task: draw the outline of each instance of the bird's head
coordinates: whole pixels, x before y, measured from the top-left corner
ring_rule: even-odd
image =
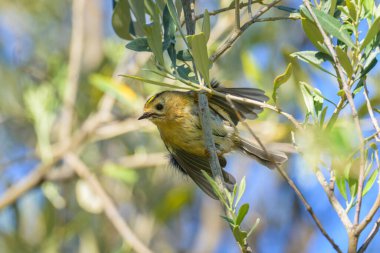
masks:
[[[137,119],[139,120],[144,119],[148,119],[152,121],[152,122],[156,124],[165,120],[167,116],[168,110],[168,105],[167,107],[168,99],[167,100],[168,95],[167,92],[162,92],[153,96],[148,99],[144,106],[144,111],[142,115]]]

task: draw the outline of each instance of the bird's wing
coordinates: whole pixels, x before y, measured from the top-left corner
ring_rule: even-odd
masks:
[[[214,81],[213,88],[217,91],[226,94],[232,95],[257,101],[261,102],[265,102],[269,99],[264,93],[264,91],[256,88],[230,88],[220,87],[218,83]],[[239,119],[236,114],[236,113],[227,100],[224,98],[213,95],[209,97],[210,105],[215,111],[215,106],[222,108],[228,115],[232,121],[235,125],[238,123]],[[233,101],[236,108],[241,114],[244,119],[253,119],[257,118],[257,116],[263,109],[259,106],[240,101]],[[220,115],[224,118],[227,118],[223,115]]]
[[[212,187],[201,171],[202,169],[212,177],[212,175],[208,159],[207,157],[203,157],[191,154],[180,149],[168,148],[168,149],[171,154],[171,164],[179,169],[190,177],[206,194],[215,199],[218,199]],[[223,170],[223,175],[226,187],[232,192],[234,185],[236,182],[235,178],[227,172]],[[227,161],[222,157],[220,157],[220,163],[222,167],[225,167]]]

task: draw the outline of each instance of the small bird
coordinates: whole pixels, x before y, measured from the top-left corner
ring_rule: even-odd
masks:
[[[156,125],[163,141],[170,154],[169,159],[171,165],[190,177],[204,192],[214,199],[218,199],[210,184],[201,172],[202,169],[211,176],[211,170],[209,162],[209,156],[204,143],[202,127],[199,117],[198,97],[196,91],[163,91],[149,98],[145,104],[144,109],[144,113],[138,119],[148,119]],[[241,114],[240,119],[255,119],[263,109],[256,105],[249,104],[242,102],[234,102],[236,109],[233,109],[225,98],[211,95],[208,95],[209,104],[211,116],[211,125],[213,137],[221,167],[224,168],[227,164],[224,154],[228,153],[234,150],[238,150],[250,156],[260,163],[271,169],[283,163],[287,160],[287,156],[283,152],[265,151],[258,145],[249,142],[240,137],[236,128],[240,118],[236,115],[236,110]],[[213,81],[212,84],[213,89],[224,94],[229,94],[262,102],[268,101],[268,97],[264,95],[264,91],[254,88],[225,88],[220,86],[218,82]],[[236,181],[232,175],[223,170],[223,175],[226,188],[232,190]]]

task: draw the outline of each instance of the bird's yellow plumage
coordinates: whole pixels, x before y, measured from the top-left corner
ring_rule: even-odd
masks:
[[[196,93],[191,91],[187,92],[171,91],[165,91],[155,95],[148,99],[144,107],[144,113],[139,119],[149,118],[157,127],[160,133],[162,139],[171,155],[170,159],[172,164],[183,172],[191,177],[198,186],[210,196],[216,198],[212,188],[202,174],[201,169],[211,174],[211,170],[208,161],[208,154],[206,150],[203,138],[203,133],[199,117],[199,112]],[[287,158],[285,154],[278,152],[267,153],[258,146],[248,142],[240,138],[235,126],[238,122],[235,111],[231,109],[229,105],[225,99],[220,97],[210,97],[209,100],[211,115],[211,126],[214,140],[220,162],[223,168],[227,163],[223,155],[233,150],[239,150],[251,156],[261,163],[272,169],[275,163],[280,164],[286,161]],[[260,101],[266,101],[267,99],[262,90],[251,88],[223,88],[216,85],[213,87],[218,91]],[[258,113],[262,111],[261,107],[249,105],[242,103],[236,103],[235,105],[242,117],[251,119],[256,118]],[[235,182],[233,176],[224,171],[224,178],[228,188],[232,189]]]

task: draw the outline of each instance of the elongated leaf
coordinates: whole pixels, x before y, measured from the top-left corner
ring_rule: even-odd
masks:
[[[285,71],[280,75],[275,78],[274,82],[274,86],[272,96],[272,98],[276,104],[277,100],[277,91],[279,87],[290,79],[292,72],[292,65],[293,64],[289,63]]]
[[[115,32],[119,37],[127,40],[131,40],[132,38],[129,32],[130,24],[131,20],[130,11],[128,0],[119,0],[116,5],[113,12],[112,19],[112,25]]]
[[[206,39],[206,43],[209,39],[210,35],[210,18],[208,10],[206,9],[204,13],[203,21],[202,26],[202,31],[205,35]]]
[[[241,230],[239,226],[237,226],[233,228],[233,234],[235,239],[240,245],[244,245],[246,244],[247,232]]]
[[[369,29],[365,38],[363,42],[361,43],[360,50],[363,50],[366,46],[370,44],[370,43],[380,31],[380,16],[378,17],[377,17]]]
[[[144,24],[146,24],[145,15],[145,10],[144,1],[138,0],[130,0],[129,3],[130,1],[131,8],[135,17],[137,21],[136,24],[141,27],[139,28],[142,29]]]
[[[165,87],[174,89],[178,89],[189,90],[189,88],[179,86],[165,83],[148,79],[143,78],[141,77],[130,75],[120,75],[120,76],[133,79],[138,81],[142,81],[143,82],[152,84]]]
[[[315,67],[323,71],[324,72],[336,77],[337,76],[320,66],[325,61],[332,61],[332,58],[328,55],[324,53],[315,51],[298,51],[300,52],[296,52],[289,55],[292,57],[295,57],[305,62],[310,64]]]
[[[192,36],[191,44],[192,46],[192,53],[197,70],[200,72],[207,86],[209,86],[210,82],[209,73],[210,62],[208,58],[208,53],[207,51],[206,38],[203,32]]]
[[[353,68],[351,64],[351,62],[347,55],[343,50],[341,47],[337,46],[336,49],[336,51],[338,58],[348,77],[351,77],[353,73]]]
[[[346,181],[345,181],[344,177],[340,176],[336,176],[336,184],[338,188],[339,191],[343,197],[346,201],[348,200],[347,195],[346,185]]]
[[[363,196],[365,196],[372,187],[374,184],[378,175],[379,170],[377,169],[375,169],[369,178],[363,190]]]
[[[232,226],[232,225],[236,224],[235,223],[232,219],[222,215],[220,217],[223,219]]]
[[[260,222],[260,220],[261,219],[257,218],[254,224],[250,230],[249,231],[247,235],[247,238],[252,234],[255,229],[256,229]]]
[[[352,20],[356,20],[357,11],[358,7],[356,5],[355,1],[351,0],[345,0],[347,8],[348,8],[350,16]]]
[[[237,215],[235,224],[240,226],[240,225],[244,219],[249,210],[249,205],[250,204],[246,203],[242,205],[239,210],[238,215]]]
[[[245,191],[246,185],[246,181],[245,176],[244,176],[241,181],[239,185],[238,193],[237,197],[235,201],[235,209],[241,199]]]
[[[301,83],[301,87],[300,85],[301,92],[303,96],[305,104],[307,109],[307,113],[312,115],[313,114],[315,110],[314,109],[314,105],[313,98],[310,92],[302,82]]]
[[[152,51],[150,47],[149,46],[147,38],[136,38],[127,44],[126,47],[127,48],[134,51],[140,52],[144,51],[146,52],[150,52]]]
[[[153,23],[148,25],[144,25],[144,30],[147,36],[147,40],[150,47],[158,63],[162,66],[164,66],[163,50],[162,45],[161,28]]]
[[[320,24],[324,30],[325,31],[331,35],[337,38],[343,42],[348,46],[354,48],[355,46],[351,39],[350,35],[345,31],[341,29],[342,23],[341,25],[340,21],[326,13],[315,8],[311,8],[314,13]],[[310,13],[306,8],[305,6],[301,6],[301,11],[310,21],[315,22]]]
[[[327,53],[328,51],[324,45],[323,44],[323,37],[321,33],[315,24],[315,23],[306,18],[303,18],[301,21],[302,26],[305,33],[307,37],[314,46],[320,51]]]

